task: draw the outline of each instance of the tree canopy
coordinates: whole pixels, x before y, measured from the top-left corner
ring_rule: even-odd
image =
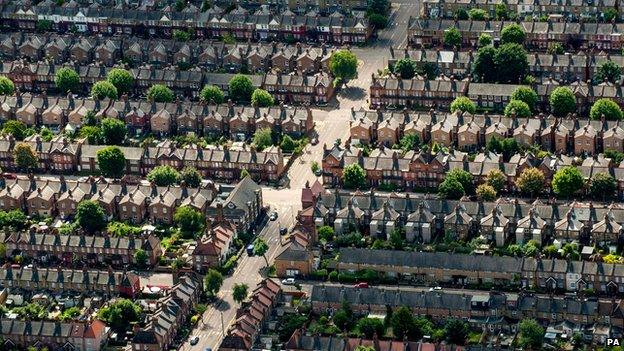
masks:
[[[76,71],[72,69],[67,67],[63,67],[58,70],[55,75],[55,85],[58,90],[63,93],[70,92],[75,93],[79,91],[80,79],[79,75]]]
[[[501,32],[501,43],[504,44],[512,43],[522,45],[524,42],[526,36],[521,26],[515,23],[504,26]]]
[[[273,106],[275,102],[273,97],[270,93],[265,90],[259,88],[254,90],[251,97],[251,101],[253,105],[256,105],[260,107],[268,107]]]
[[[357,58],[350,50],[338,50],[332,54],[329,64],[330,71],[331,71],[333,76],[338,78],[345,82],[356,77],[357,75],[357,67],[358,63]]]
[[[351,189],[355,189],[363,187],[366,185],[366,174],[364,170],[360,165],[356,163],[352,163],[352,164],[345,166],[343,172],[343,182],[345,187]]]
[[[4,76],[0,76],[0,96],[3,95],[11,95],[14,93],[15,87],[13,82],[8,78]]]
[[[124,155],[120,148],[116,146],[107,146],[97,151],[97,158],[98,166],[103,176],[113,178],[119,179],[125,174],[126,164],[126,160]]]
[[[582,174],[576,167],[572,166],[567,166],[560,169],[554,174],[552,182],[552,187],[554,192],[558,195],[564,197],[570,197],[582,188],[584,184],[584,179]]]
[[[162,103],[167,102],[173,102],[175,97],[173,91],[165,85],[159,84],[154,84],[149,88],[147,92],[147,96],[150,101],[158,102]]]
[[[596,79],[599,83],[604,82],[618,83],[620,79],[622,71],[621,67],[617,64],[610,60],[608,60],[599,65],[596,72]]]
[[[531,111],[534,111],[539,99],[537,93],[531,88],[527,86],[522,86],[515,89],[511,96],[511,100],[517,100],[522,101],[527,104]]]
[[[119,299],[107,306],[101,308],[98,312],[98,318],[110,326],[115,330],[121,331],[129,329],[131,323],[139,321],[139,319],[142,313],[142,308],[138,305],[127,299]]]
[[[223,103],[224,99],[224,93],[220,88],[215,85],[205,85],[200,92],[200,98],[202,101],[211,102],[218,104]]]
[[[253,83],[249,77],[245,75],[241,74],[236,74],[229,82],[229,96],[233,101],[238,102],[250,102],[252,94],[254,90]]]
[[[536,168],[526,168],[521,174],[516,181],[516,186],[524,193],[529,195],[534,196],[538,194],[543,190],[545,182],[545,177],[542,171]]]
[[[589,194],[595,199],[604,201],[613,197],[616,191],[617,187],[617,183],[614,177],[604,172],[596,173],[593,177],[592,176],[589,190]]]
[[[238,283],[233,286],[233,289],[232,293],[234,301],[240,304],[247,298],[248,294],[248,285],[243,283]]]
[[[102,120],[101,127],[102,136],[105,144],[114,145],[120,145],[124,141],[126,137],[127,129],[126,124],[122,121],[116,118],[107,117]]]
[[[590,118],[596,120],[600,120],[603,116],[607,120],[620,120],[623,116],[622,111],[620,107],[617,103],[610,99],[606,98],[601,98],[596,101],[592,106],[590,110]]]
[[[524,101],[518,100],[511,100],[506,106],[503,114],[507,117],[515,116],[519,118],[527,118],[532,116],[531,110],[529,106]]]
[[[21,142],[16,144],[13,150],[13,154],[15,162],[18,168],[22,170],[29,171],[38,168],[38,159],[37,155],[31,145],[27,143]]]
[[[110,83],[114,85],[120,95],[123,94],[128,93],[131,91],[134,84],[134,78],[130,72],[124,69],[120,68],[112,68],[107,74],[107,79]]]
[[[148,181],[153,182],[158,186],[168,186],[173,185],[179,182],[180,178],[180,173],[172,167],[167,165],[158,166],[153,169],[148,173],[147,178]]]
[[[252,139],[252,143],[254,144],[258,151],[261,151],[268,147],[273,146],[273,141],[272,130],[268,128],[262,128],[264,129],[259,129],[255,131]]]
[[[174,221],[179,228],[181,232],[187,237],[193,237],[204,229],[204,217],[201,212],[190,206],[186,206],[181,206],[176,209],[174,215]]]
[[[453,113],[457,111],[466,112],[473,114],[476,112],[476,104],[469,99],[468,97],[461,96],[454,99],[450,106],[450,111]]]
[[[459,30],[455,27],[452,27],[445,30],[443,39],[444,45],[448,48],[461,47],[462,40],[462,36]]]
[[[540,326],[536,320],[532,319],[523,319],[519,324],[519,330],[520,334],[519,341],[520,346],[525,348],[536,349],[541,349],[545,333],[544,328]]]
[[[409,58],[402,58],[397,61],[392,68],[395,75],[399,76],[403,79],[412,79],[416,75],[417,69],[417,62]]]
[[[507,43],[500,46],[497,50],[494,59],[499,82],[519,83],[528,71],[529,67],[526,50],[519,44],[513,43]]]
[[[204,288],[208,295],[212,297],[216,296],[222,285],[224,280],[222,274],[217,270],[210,268],[204,278]]]
[[[565,87],[559,87],[554,89],[549,98],[550,108],[551,106],[551,112],[556,116],[561,117],[573,112],[576,111],[576,98],[573,93],[569,88]]]
[[[196,168],[192,167],[188,166],[190,167],[185,167],[180,173],[180,177],[181,181],[184,181],[186,185],[190,187],[195,188],[199,187],[201,185],[202,177],[198,170]]]
[[[106,214],[102,208],[97,202],[90,200],[83,200],[78,204],[76,212],[76,221],[84,231],[90,234],[94,234],[95,232],[100,231],[106,228]]]
[[[91,89],[91,96],[97,100],[101,100],[107,98],[112,99],[116,99],[118,96],[118,92],[116,88],[113,84],[108,81],[99,81],[94,84]]]

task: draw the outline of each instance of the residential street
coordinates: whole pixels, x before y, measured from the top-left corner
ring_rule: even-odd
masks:
[[[289,170],[284,187],[278,189],[271,187],[263,188],[264,203],[278,212],[278,221],[268,222],[259,235],[266,240],[270,247],[267,257],[270,264],[281,249],[278,226],[289,227],[293,225],[300,206],[301,189],[308,180],[311,184],[317,178],[310,169],[313,161],[321,163],[324,144],[330,146],[338,139],[344,140],[348,138],[351,109],[368,108],[368,92],[371,81],[371,75],[386,66],[390,46],[406,45],[407,24],[410,14],[416,16],[418,5],[408,0],[403,0],[393,4],[393,11],[390,17],[389,29],[380,32],[377,40],[367,47],[351,49],[359,59],[358,77],[350,81],[336,96],[338,106],[333,105],[326,108],[313,110],[316,131],[320,142],[316,145],[308,145],[302,156],[295,160]],[[239,261],[236,271],[230,276],[226,278],[219,294],[219,302],[210,305],[198,327],[190,334],[199,336],[199,344],[192,346],[187,341],[182,345],[181,350],[188,351],[204,351],[208,349],[216,350],[226,332],[235,319],[237,306],[230,294],[235,283],[247,283],[251,292],[262,279],[261,270],[266,265],[262,257],[248,257],[245,252]]]

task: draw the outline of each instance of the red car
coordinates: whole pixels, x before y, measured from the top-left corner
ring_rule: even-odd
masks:
[[[358,288],[368,288],[369,286],[370,285],[366,282],[362,282],[358,283],[353,287]]]

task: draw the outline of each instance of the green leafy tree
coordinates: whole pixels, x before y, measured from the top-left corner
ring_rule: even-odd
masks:
[[[614,8],[608,8],[604,10],[602,14],[604,19],[604,22],[611,22],[619,16],[618,11]]]
[[[173,38],[178,41],[185,42],[189,41],[191,38],[191,33],[187,32],[189,31],[181,30],[174,30],[172,34]]]
[[[176,170],[170,166],[166,165],[164,166],[158,166],[153,169],[148,173],[147,178],[148,181],[153,182],[158,186],[168,186],[173,185],[179,182],[180,178],[180,173]]]
[[[618,83],[621,77],[622,70],[620,66],[611,60],[607,60],[599,65],[596,72],[596,80],[599,82],[603,82],[605,81],[613,83]]]
[[[465,195],[465,191],[461,183],[457,179],[453,178],[449,178],[447,177],[444,181],[440,183],[438,187],[438,191],[439,195],[445,198],[450,199],[459,199]]]
[[[552,184],[553,191],[558,195],[564,197],[569,197],[573,195],[583,187],[584,183],[584,179],[582,174],[576,167],[572,166],[568,166],[562,168],[557,171],[553,177]]]
[[[220,88],[215,85],[206,85],[200,92],[200,100],[208,102],[213,102],[216,104],[221,104],[224,100],[224,93]]]
[[[477,195],[481,200],[486,201],[492,201],[496,200],[497,196],[497,193],[495,189],[490,185],[486,184],[482,184],[477,187],[476,192]]]
[[[26,305],[19,307],[13,309],[13,312],[19,316],[23,320],[37,321],[45,319],[48,315],[47,309],[43,306],[37,303],[30,303]]]
[[[43,141],[48,142],[50,142],[54,136],[53,132],[49,129],[46,127],[42,127],[39,133]]]
[[[112,68],[107,74],[107,79],[110,83],[114,85],[120,95],[123,94],[129,93],[132,89],[134,85],[134,78],[131,73],[127,70],[120,68]]]
[[[254,255],[263,257],[267,266],[269,265],[268,260],[266,257],[266,254],[269,248],[269,247],[266,241],[265,242],[262,238],[258,238],[254,241],[253,246],[253,251]]]
[[[478,40],[478,47],[480,48],[492,45],[493,40],[491,35],[486,33],[481,33]]]
[[[102,208],[97,202],[89,200],[83,200],[78,204],[76,214],[76,221],[83,230],[89,234],[93,234],[106,228],[106,214]]]
[[[522,86],[515,89],[511,96],[511,100],[518,100],[523,102],[527,104],[531,111],[534,111],[539,99],[537,93],[531,88],[526,86]]]
[[[369,2],[368,0],[368,5],[367,12],[371,13],[375,13],[384,15],[388,13],[390,6],[390,2],[387,0],[370,0]]]
[[[319,163],[316,161],[312,161],[311,166],[311,170],[315,175],[320,169]]]
[[[325,225],[318,228],[317,232],[320,240],[325,240],[323,241],[328,242],[332,241],[335,233],[333,227]]]
[[[549,98],[549,100],[551,111],[555,116],[561,117],[573,112],[576,111],[577,106],[576,103],[576,98],[573,92],[569,88],[565,87],[559,87],[554,89]]]
[[[402,306],[393,311],[392,316],[390,323],[395,338],[400,340],[406,337],[415,336],[416,332],[416,326],[413,315],[411,311],[408,307]]]
[[[469,194],[473,193],[474,189],[473,177],[470,173],[462,169],[454,169],[447,173],[446,178],[455,179],[460,182],[465,193]]]
[[[38,168],[38,159],[37,155],[31,145],[27,143],[21,142],[15,145],[13,152],[15,163],[20,170],[29,171]]]
[[[28,224],[28,218],[23,211],[18,209],[7,211],[0,211],[0,228],[6,228],[13,229],[19,231],[27,228]],[[4,257],[6,255],[0,255],[0,257]]]
[[[473,114],[476,112],[476,104],[469,99],[468,97],[461,96],[454,99],[450,106],[450,111],[453,113],[457,111],[466,112]]]
[[[208,271],[204,278],[204,288],[207,294],[211,297],[215,297],[219,291],[223,283],[224,278],[220,272],[212,268],[208,270]]]
[[[145,250],[139,248],[135,251],[134,256],[134,262],[138,265],[144,267],[147,263],[149,258]]]
[[[402,150],[406,152],[410,150],[415,150],[420,144],[420,139],[417,133],[410,133],[404,135],[399,142],[399,144]]]
[[[343,173],[342,179],[343,177],[343,183],[346,188],[355,189],[363,187],[366,185],[366,174],[364,170],[359,164],[355,163],[345,166],[344,168]]]
[[[444,327],[444,333],[448,342],[454,344],[459,345],[463,345],[465,342],[469,332],[469,327],[467,323],[461,320],[453,318],[450,318],[446,320]]]
[[[71,307],[64,310],[59,317],[59,320],[65,322],[75,319],[81,315],[81,309],[75,306]]]
[[[125,331],[130,327],[131,323],[138,322],[142,313],[142,308],[138,305],[127,299],[119,299],[114,302],[100,309],[97,314],[98,318],[107,324],[113,329],[119,331]]]
[[[240,304],[247,298],[248,294],[248,285],[243,283],[238,283],[233,286],[232,296],[233,296],[234,301]]]
[[[366,318],[366,317],[359,320],[357,324],[357,329],[368,339],[372,339],[376,334],[379,338],[383,336],[385,332],[385,328],[384,324],[382,320],[378,318]]]
[[[496,19],[499,20],[507,20],[509,16],[509,12],[506,5],[507,4],[501,3],[497,4],[496,3],[495,9]]]
[[[0,96],[3,95],[11,95],[14,93],[15,87],[13,82],[8,78],[4,76],[0,76]]]
[[[329,63],[329,67],[331,72],[334,77],[338,78],[342,81],[345,82],[356,77],[357,73],[357,67],[358,63],[357,58],[350,50],[338,50],[332,54]]]
[[[174,221],[179,228],[182,233],[187,237],[193,236],[202,231],[204,227],[204,218],[201,212],[192,207],[188,206],[180,206],[175,210],[174,217]]]
[[[94,145],[100,144],[102,142],[103,138],[102,131],[100,127],[94,126],[85,125],[80,128],[79,134],[81,138],[86,138],[89,144]]]
[[[393,67],[393,73],[398,76],[399,76],[403,79],[412,79],[415,75],[417,71],[417,63],[413,60],[409,58],[402,58],[395,63]]]
[[[247,102],[251,100],[251,97],[254,90],[253,83],[249,77],[245,75],[241,74],[236,74],[229,82],[229,97],[233,100],[237,102]]]
[[[462,36],[459,30],[455,27],[452,27],[445,30],[443,39],[444,45],[448,48],[461,47],[462,40]]]
[[[486,184],[492,187],[496,192],[500,192],[505,186],[507,178],[506,177],[503,172],[498,169],[493,169],[488,172],[486,179]]]
[[[80,78],[77,72],[70,68],[65,67],[58,70],[55,75],[55,83],[56,87],[59,91],[63,93],[68,92],[77,93],[79,90],[80,82]]]
[[[386,28],[388,23],[388,18],[385,16],[377,13],[373,13],[368,16],[368,17],[370,25],[375,29],[382,29]]]
[[[135,226],[122,222],[109,222],[107,226],[106,231],[111,235],[115,237],[134,237],[139,236],[142,232],[141,227]]]
[[[605,201],[610,198],[616,193],[617,188],[617,184],[616,179],[604,172],[601,172],[596,174],[592,177],[590,185],[589,192],[592,197],[597,200],[601,200]]]
[[[268,107],[273,106],[275,102],[273,96],[265,90],[259,88],[254,90],[252,94],[251,99],[252,104],[256,105],[260,107]]]
[[[473,75],[479,80],[483,82],[493,82],[497,80],[497,75],[495,59],[497,51],[493,46],[489,45],[478,49],[475,61],[473,68]]]
[[[504,114],[506,117],[510,117],[514,115],[520,118],[527,118],[532,116],[531,110],[529,106],[525,102],[518,100],[511,100],[507,105],[504,110]]]
[[[291,153],[295,149],[297,145],[296,144],[290,136],[286,135],[285,134],[280,145],[280,147],[283,152]]]
[[[125,174],[126,166],[126,160],[124,155],[120,148],[116,146],[107,146],[97,151],[97,158],[98,166],[103,176],[111,178],[120,179]]]
[[[536,168],[526,168],[521,174],[516,181],[516,186],[524,193],[529,195],[534,196],[542,192],[545,182],[545,177],[542,171]]]
[[[256,130],[253,136],[252,142],[259,151],[265,150],[264,149],[273,145],[273,138],[271,129],[265,128]]]
[[[23,122],[16,120],[9,120],[4,123],[3,128],[3,133],[11,135],[17,140],[23,140],[25,137],[27,128]]]
[[[101,127],[102,135],[105,143],[112,145],[118,145],[122,143],[125,139],[127,131],[126,124],[122,121],[116,118],[105,118],[102,120]]]
[[[519,83],[528,71],[529,67],[526,50],[519,44],[512,43],[508,43],[500,46],[496,52],[494,59],[499,82],[504,82]]]
[[[544,328],[540,326],[536,320],[532,319],[523,319],[519,324],[519,342],[520,346],[530,349],[541,349],[545,333]]]
[[[505,44],[512,43],[521,45],[524,43],[526,35],[525,35],[524,31],[520,25],[513,23],[514,24],[509,24],[504,27],[501,32],[501,44]]]
[[[590,110],[590,118],[596,120],[600,120],[603,116],[607,120],[620,120],[623,116],[622,111],[618,104],[612,100],[607,98],[601,98],[596,101],[592,106]]]
[[[458,8],[455,12],[455,18],[458,20],[467,20],[469,19],[469,15],[468,11],[464,8]]]
[[[161,84],[154,84],[149,88],[147,92],[147,96],[150,101],[165,103],[166,102],[173,102],[175,98],[172,90],[166,86]]]
[[[91,89],[91,96],[97,100],[101,100],[107,98],[112,99],[116,99],[118,96],[118,92],[116,88],[113,84],[108,81],[99,81],[94,84]]]
[[[559,43],[557,42],[553,42],[555,43],[551,43],[548,47],[547,52],[548,53],[552,55],[560,55],[564,54],[564,50],[563,46]]]
[[[469,10],[468,15],[469,13],[469,18],[476,21],[483,21],[488,19],[488,15],[486,11],[482,9],[474,8],[473,8]]]
[[[190,167],[185,167],[180,174],[180,179],[185,182],[187,186],[194,188],[196,188],[200,186],[201,185],[202,177],[200,173],[198,172],[196,168],[192,167],[188,166]]]

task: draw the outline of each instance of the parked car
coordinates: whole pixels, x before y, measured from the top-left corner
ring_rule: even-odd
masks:
[[[359,283],[358,283],[353,287],[358,288],[369,288],[369,284],[366,282],[361,282]]]
[[[248,256],[254,256],[254,246],[253,244],[249,244],[246,249]]]
[[[321,169],[317,169],[314,173],[317,177],[322,175],[322,171]]]
[[[436,286],[429,289],[430,292],[434,291],[438,291],[443,289],[439,286]]]
[[[192,336],[189,341],[191,345],[196,345],[199,341],[199,337],[197,336]]]
[[[282,284],[287,285],[294,285],[295,283],[295,279],[293,278],[287,278],[283,280],[282,279]]]
[[[275,221],[278,217],[277,211],[276,213],[275,211],[271,213],[269,217],[269,218],[271,221]]]

